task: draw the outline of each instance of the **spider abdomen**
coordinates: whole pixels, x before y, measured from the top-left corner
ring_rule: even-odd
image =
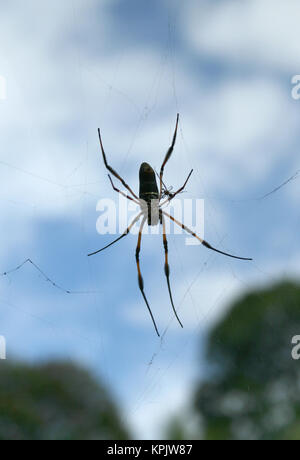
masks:
[[[156,180],[155,173],[152,167],[147,163],[142,163],[140,168],[139,175],[139,183],[140,186],[139,191],[139,197],[141,200],[141,208],[144,214],[148,216],[148,225],[157,225],[159,221],[159,194]]]
[[[153,199],[158,199],[159,197],[158,187],[157,186],[155,173],[152,167],[147,163],[142,163],[140,167],[139,176],[139,197],[147,202]]]

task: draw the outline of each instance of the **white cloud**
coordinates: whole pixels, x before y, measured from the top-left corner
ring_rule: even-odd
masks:
[[[95,24],[90,17],[97,2],[91,1],[86,5],[82,2],[76,2],[76,8],[62,7],[56,2],[47,5],[41,13],[39,2],[32,1],[18,11],[7,9],[0,19],[0,26],[5,39],[3,69],[8,85],[8,97],[0,106],[2,156],[0,165],[2,178],[1,200],[21,200],[36,207],[35,216],[64,216],[73,214],[78,201],[86,192],[91,193],[95,203],[101,192],[99,185],[106,177],[100,157],[96,128],[100,125],[103,131],[104,142],[111,162],[116,169],[124,173],[124,165],[136,160],[137,166],[134,171],[125,170],[126,178],[137,186],[139,164],[149,155],[161,161],[169,140],[169,127],[176,115],[175,110],[172,118],[161,115],[160,111],[151,119],[151,113],[167,106],[172,92],[168,64],[162,53],[151,48],[128,50],[123,55],[118,47],[112,54],[101,53],[97,55],[84,52],[79,44],[69,43],[68,38],[85,29],[88,22],[94,33],[101,31],[101,44],[109,41],[107,29],[109,17],[102,4],[101,23]],[[179,77],[180,84],[188,93],[194,88],[190,79],[184,71]],[[21,19],[28,29],[26,35],[23,26],[12,28],[12,22],[20,23]],[[104,182],[102,193],[110,193],[110,184]],[[22,53],[14,53],[22,42]],[[89,184],[98,182],[94,187],[84,186],[85,182]],[[102,22],[106,23],[106,27],[101,27]],[[36,15],[42,17],[36,21]]]
[[[228,0],[214,3],[209,0],[200,1],[193,1],[184,6],[185,18],[183,25],[183,31],[186,37],[195,50],[223,59],[229,59],[235,62],[246,62],[254,64],[274,66],[282,70],[294,73],[299,68],[299,53],[298,48],[300,37],[299,23],[300,7],[299,0],[247,0],[240,2],[233,0]]]
[[[171,417],[185,411],[190,401],[190,397],[192,393],[192,385],[190,377],[190,371],[184,370],[184,365],[180,362],[178,368],[176,365],[169,369],[170,363],[165,362],[160,369],[155,367],[154,371],[146,376],[143,384],[142,399],[137,397],[130,401],[130,405],[126,417],[126,421],[133,427],[136,439],[162,439],[163,432]],[[180,380],[177,376],[180,375]],[[167,373],[165,370],[167,366]]]
[[[2,164],[3,178],[2,198],[17,201],[21,195],[23,200],[36,207],[36,215],[72,215],[84,193],[96,202],[98,193],[110,193],[110,185],[104,182],[106,176],[100,161],[96,127],[101,124],[106,149],[112,164],[137,190],[139,164],[146,159],[158,169],[164,154],[170,143],[175,118],[174,89],[181,104],[181,127],[173,157],[165,171],[169,185],[182,184],[191,167],[195,170],[188,189],[198,194],[202,176],[209,190],[220,188],[238,190],[248,182],[264,177],[281,154],[277,149],[294,132],[296,107],[291,109],[281,87],[271,81],[255,79],[223,81],[218,87],[205,91],[201,75],[197,81],[186,68],[178,65],[172,74],[170,63],[161,52],[153,49],[128,49],[122,55],[118,48],[114,54],[95,56],[69,46],[67,42],[53,53],[54,36],[65,37],[85,27],[95,2],[91,1],[86,9],[81,2],[76,2],[75,19],[70,20],[70,8],[49,7],[42,17],[43,34],[32,13],[38,2],[31,2],[27,11],[30,32],[24,36],[24,30],[8,26],[12,20],[12,15],[3,15],[0,20],[7,39],[5,49],[9,98],[1,107],[0,117],[3,128],[1,139],[3,150],[2,160],[13,166],[10,171]],[[16,167],[39,176],[40,180],[21,173]],[[14,54],[18,42],[23,44],[21,56]],[[101,17],[103,21],[109,18],[104,7]],[[94,187],[84,186],[85,182],[98,182]],[[105,42],[107,29],[101,31]],[[272,154],[261,154],[267,148]],[[37,33],[40,38],[36,44]]]

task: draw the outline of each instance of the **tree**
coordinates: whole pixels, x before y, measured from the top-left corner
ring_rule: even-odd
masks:
[[[86,371],[70,363],[56,362],[40,365],[32,365],[4,362],[0,363],[0,439],[31,440],[49,440],[122,439],[128,438],[128,434],[121,422],[115,405],[105,388],[99,383]]]
[[[201,415],[204,428],[204,436],[208,439],[300,439],[300,361],[293,360],[291,355],[292,347],[291,341],[293,336],[300,335],[300,285],[286,281],[267,289],[251,292],[235,303],[225,317],[210,333],[207,350],[208,378],[198,386],[195,398],[196,412]]]

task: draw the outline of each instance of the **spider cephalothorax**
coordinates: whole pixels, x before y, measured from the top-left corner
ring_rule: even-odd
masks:
[[[253,260],[249,258],[235,256],[212,247],[209,243],[202,239],[186,226],[164,211],[161,207],[170,202],[175,196],[183,191],[191,175],[193,170],[189,174],[183,186],[173,193],[172,193],[164,186],[163,179],[164,168],[173,151],[176,140],[179,117],[177,113],[176,125],[171,145],[166,154],[160,170],[159,179],[159,190],[156,181],[155,172],[151,166],[147,163],[142,163],[140,167],[139,176],[140,183],[139,198],[124,180],[107,162],[99,129],[98,130],[100,145],[104,163],[109,172],[117,178],[131,195],[128,195],[116,188],[109,174],[108,176],[114,190],[139,205],[141,210],[121,236],[101,249],[89,254],[89,256],[96,254],[107,248],[126,236],[137,221],[142,217],[142,221],[140,225],[136,250],[136,262],[137,266],[139,287],[152,319],[157,334],[159,337],[159,332],[147,299],[144,292],[144,285],[140,267],[139,256],[141,244],[142,233],[146,220],[149,225],[153,226],[159,223],[162,225],[163,243],[165,255],[165,263],[164,268],[170,299],[174,313],[181,327],[183,327],[175,309],[172,296],[169,279],[170,271],[168,261],[168,246],[166,234],[165,216],[171,220],[194,237],[198,239],[205,247],[219,253],[232,258],[246,260]]]

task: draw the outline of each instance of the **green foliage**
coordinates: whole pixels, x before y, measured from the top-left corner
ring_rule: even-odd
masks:
[[[0,439],[35,440],[51,440],[126,439],[128,434],[120,421],[117,410],[105,388],[90,376],[88,372],[70,363],[54,362],[36,366],[0,361]]]
[[[300,439],[300,361],[293,360],[291,356],[292,347],[291,342],[292,336],[300,334],[300,286],[291,282],[283,282],[271,288],[250,293],[235,303],[227,315],[213,330],[210,335],[207,349],[208,377],[198,388],[195,399],[196,411],[201,415],[204,427],[204,438],[209,439]]]
[[[172,416],[168,421],[165,428],[165,432],[164,439],[169,440],[175,440],[179,441],[184,440],[195,440],[200,439],[199,436],[198,430],[197,430],[199,423],[198,417],[194,417],[191,408],[177,415]]]

